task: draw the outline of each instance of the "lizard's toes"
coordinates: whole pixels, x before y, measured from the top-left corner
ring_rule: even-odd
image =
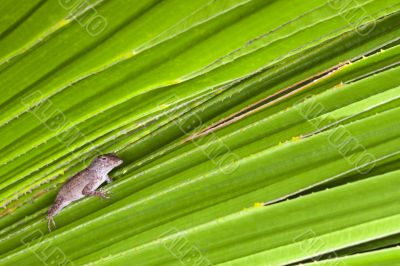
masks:
[[[47,217],[48,223],[48,228],[49,232],[53,231],[51,229],[51,225],[52,223],[55,229],[56,227],[56,225],[54,220],[53,217]]]
[[[104,199],[109,199],[111,196],[109,192],[105,191],[100,191],[100,197]]]

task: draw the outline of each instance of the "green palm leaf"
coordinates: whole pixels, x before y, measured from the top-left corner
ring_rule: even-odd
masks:
[[[3,208],[0,214],[0,265],[72,264],[79,265],[293,265],[304,263],[311,265],[396,265],[400,231],[399,220],[400,113],[400,3],[394,0],[342,1],[204,0],[184,2],[180,0],[147,1],[33,1],[22,3],[7,0],[0,3],[0,140],[0,200]],[[115,181],[103,187],[113,196],[108,200],[86,198],[67,206],[56,218],[57,228],[49,233],[47,229],[46,212],[62,184],[70,177],[85,168],[96,155],[115,151],[125,163],[110,174]]]

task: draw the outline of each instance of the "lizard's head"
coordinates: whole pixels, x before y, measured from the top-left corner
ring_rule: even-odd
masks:
[[[119,158],[116,154],[112,153],[108,153],[110,154],[105,154],[97,157],[95,158],[92,164],[98,168],[107,169],[111,170],[116,167],[122,164],[123,162],[123,160]]]

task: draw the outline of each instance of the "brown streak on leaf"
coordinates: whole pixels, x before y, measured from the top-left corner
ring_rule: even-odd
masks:
[[[213,124],[199,132],[192,135],[187,138],[184,142],[190,141],[194,139],[199,138],[219,129],[227,126],[235,122],[248,116],[265,108],[283,100],[295,94],[305,90],[317,81],[321,80],[329,76],[333,73],[341,69],[345,66],[351,64],[351,61],[346,61],[312,76],[304,80],[298,82],[292,85],[274,93],[258,101],[223,119]]]

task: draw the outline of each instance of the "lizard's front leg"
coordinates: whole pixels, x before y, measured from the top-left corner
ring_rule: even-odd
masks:
[[[100,190],[98,191],[95,190],[96,182],[91,182],[87,184],[82,191],[82,194],[86,196],[96,196],[102,198],[109,198],[108,194],[105,192]]]
[[[111,183],[112,181],[112,180],[107,174],[106,179],[107,184],[108,183]]]

